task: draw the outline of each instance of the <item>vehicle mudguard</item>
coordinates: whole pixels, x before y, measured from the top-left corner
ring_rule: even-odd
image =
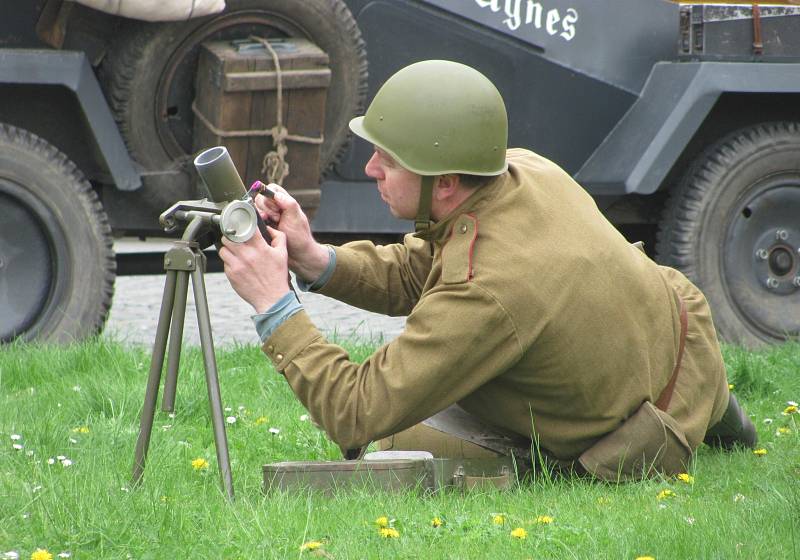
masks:
[[[651,194],[657,190],[722,93],[800,93],[800,64],[785,63],[709,62],[662,62],[654,65],[638,99],[575,175],[575,179],[593,195]]]
[[[85,117],[91,129],[98,152],[111,175],[117,188],[124,191],[133,191],[139,189],[142,184],[141,178],[120,134],[92,68],[84,53],[73,51],[52,51],[36,49],[0,49],[0,84],[38,84],[52,86],[64,86],[74,92]]]

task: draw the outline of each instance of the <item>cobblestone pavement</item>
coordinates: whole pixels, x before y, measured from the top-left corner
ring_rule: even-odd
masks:
[[[153,344],[164,286],[165,275],[150,275],[146,276],[123,276],[116,279],[114,299],[104,335],[124,342],[149,345]],[[372,340],[378,343],[386,342],[396,337],[404,328],[405,318],[388,317],[358,309],[318,294],[298,292],[302,303],[313,321],[328,338],[336,336],[339,340],[356,336],[361,341]],[[252,308],[235,294],[223,273],[209,273],[205,276],[214,345],[222,345],[234,343],[258,344],[259,340],[250,317],[253,312]],[[199,335],[191,286],[188,294],[184,338],[184,344],[199,345]]]

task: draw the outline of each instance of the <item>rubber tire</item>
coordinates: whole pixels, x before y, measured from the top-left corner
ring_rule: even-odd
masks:
[[[20,332],[5,337],[4,343],[14,339],[55,343],[69,343],[99,333],[104,326],[112,302],[116,265],[108,219],[92,187],[72,161],[48,142],[30,132],[0,123],[0,196],[0,210],[4,200],[9,209],[24,210],[30,218],[28,224],[37,223],[51,261],[42,269],[50,269],[49,291],[35,311],[31,308],[32,321]],[[12,232],[0,236],[0,254],[4,254],[5,266],[13,267],[29,240]],[[0,296],[0,308],[7,309],[6,305],[19,295],[19,283],[8,281]],[[25,277],[48,270],[28,270]]]
[[[100,68],[100,77],[113,113],[133,157],[148,170],[174,168],[176,159],[186,154],[176,153],[176,148],[162,144],[156,122],[156,92],[169,58],[191,33],[221,17],[250,10],[261,10],[271,18],[275,26],[283,26],[289,35],[305,36],[329,54],[332,77],[326,105],[325,143],[321,146],[321,170],[325,171],[337,163],[345,150],[350,138],[348,123],[353,116],[363,113],[367,84],[367,64],[364,43],[353,16],[342,0],[228,0],[226,9],[222,14],[176,23],[147,23],[130,21],[112,46]],[[193,118],[189,105],[185,103],[178,108],[183,119]]]
[[[732,243],[727,233],[738,212],[737,207],[751,197],[759,181],[778,172],[800,173],[800,122],[775,122],[761,124],[737,130],[714,144],[697,157],[681,181],[672,190],[663,213],[657,237],[656,253],[658,262],[679,270],[701,289],[709,302],[717,332],[724,341],[752,347],[781,342],[786,339],[771,335],[748,321],[727,288],[723,274],[725,243]]]

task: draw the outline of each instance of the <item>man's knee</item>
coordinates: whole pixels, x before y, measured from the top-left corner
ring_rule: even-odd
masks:
[[[436,458],[488,458],[501,456],[501,454],[484,448],[463,439],[439,431],[420,423],[396,434],[383,439],[379,443],[381,450],[404,451],[428,451]]]

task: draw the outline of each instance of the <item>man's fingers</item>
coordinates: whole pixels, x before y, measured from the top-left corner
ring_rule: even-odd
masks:
[[[219,257],[224,260],[225,256],[230,253],[230,244],[233,243],[224,236],[221,236],[221,246],[218,251]]]
[[[282,232],[270,226],[267,226],[268,233],[271,235],[272,239],[271,246],[275,249],[286,249],[286,235]]]
[[[282,187],[276,184],[272,183],[268,185],[275,193],[274,197],[269,197],[259,194],[255,200],[256,208],[263,219],[268,222],[281,223],[284,215],[291,216],[291,222],[303,215],[303,211],[300,205],[292,195]]]
[[[291,211],[300,211],[299,203],[288,192],[283,189],[276,191],[276,196],[272,199],[282,212]]]
[[[257,228],[253,235],[247,241],[241,242],[236,242],[231,240],[224,236],[221,237],[222,246],[218,252],[219,257],[225,262],[231,263],[235,260],[251,260],[258,250],[259,245],[265,245],[269,247],[260,231]]]
[[[279,193],[277,192],[282,192],[288,194],[288,190],[287,192],[281,185],[274,183],[269,183],[267,186],[274,192]]]
[[[258,212],[262,219],[266,221],[271,221],[278,222],[280,219],[281,209],[274,200],[263,195],[258,195],[255,200],[255,205]]]

